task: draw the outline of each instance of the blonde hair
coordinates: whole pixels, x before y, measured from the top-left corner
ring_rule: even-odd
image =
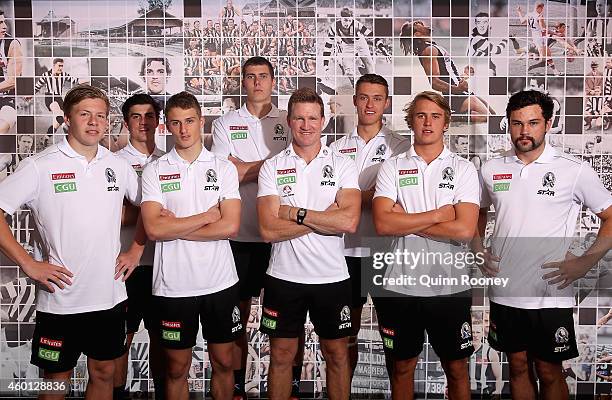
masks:
[[[450,107],[446,99],[442,95],[437,92],[431,91],[423,91],[414,96],[412,100],[408,105],[404,107],[403,111],[406,113],[405,120],[409,127],[412,129],[412,123],[414,115],[414,112],[416,105],[419,100],[428,100],[434,103],[444,110],[445,122],[447,125],[450,123],[451,111]]]

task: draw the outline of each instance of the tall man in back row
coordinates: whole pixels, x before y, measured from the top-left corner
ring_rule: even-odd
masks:
[[[605,255],[612,246],[612,198],[588,163],[568,155],[546,143],[546,134],[551,128],[554,102],[547,94],[534,90],[517,92],[510,98],[506,111],[513,148],[501,156],[490,160],[481,167],[481,177],[483,188],[478,237],[473,240],[473,249],[486,255],[481,268],[484,275],[510,279],[507,287],[493,286],[489,287],[490,315],[489,343],[495,350],[507,352],[510,369],[510,386],[513,399],[538,399],[537,375],[541,399],[567,399],[569,395],[561,363],[578,355],[572,314],[574,299],[571,283],[582,276]],[[596,240],[579,258],[565,259],[583,205],[592,210],[603,221]],[[484,250],[480,239],[484,234],[487,211],[490,205],[494,206],[496,213],[495,227],[491,239],[491,249]]]
[[[291,140],[290,132],[287,123],[286,112],[278,109],[272,104],[272,91],[275,84],[274,69],[267,59],[260,57],[252,57],[242,65],[242,85],[247,95],[245,104],[239,109],[227,113],[213,122],[213,141],[211,151],[219,157],[226,158],[233,162],[238,171],[243,216],[238,237],[230,242],[239,278],[240,294],[240,306],[243,326],[246,326],[250,310],[252,297],[259,297],[270,256],[271,246],[263,241],[259,233],[256,215],[257,181],[260,168],[264,161],[285,149]],[[248,352],[246,332],[236,342],[237,346],[234,351],[235,389],[234,396],[241,397],[245,395],[245,382],[246,360]],[[299,381],[302,365],[294,376]]]
[[[288,103],[288,120],[293,136],[292,144],[287,149],[265,162],[260,171],[257,207],[261,234],[265,241],[273,242],[272,255],[265,282],[261,331],[269,335],[271,343],[271,358],[268,379],[268,393],[271,399],[286,399],[290,396],[292,365],[298,349],[298,337],[304,333],[304,324],[308,312],[319,337],[327,369],[327,390],[330,399],[347,399],[349,395],[349,368],[347,340],[351,330],[350,307],[351,289],[348,271],[344,256],[343,233],[354,233],[358,225],[360,212],[360,194],[355,164],[350,158],[334,152],[320,142],[324,119],[323,101],[311,88],[301,88],[294,92]]]

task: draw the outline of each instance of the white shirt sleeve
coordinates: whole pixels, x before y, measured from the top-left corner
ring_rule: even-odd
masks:
[[[38,170],[35,164],[32,160],[25,158],[19,165],[16,171],[4,179],[0,184],[0,208],[9,214],[15,213],[20,207],[33,201],[38,198],[39,184],[39,177]]]
[[[453,201],[453,204],[462,203],[472,203],[480,206],[480,187],[478,173],[474,165],[470,162],[466,162],[456,183],[457,187]]]
[[[221,187],[220,186],[219,201],[221,202],[228,199],[241,199],[239,191],[239,182],[237,170],[233,163],[227,161],[223,162],[224,174]]]
[[[397,202],[398,198],[398,189],[395,177],[396,177],[396,165],[397,159],[388,159],[383,163],[378,172],[376,183],[376,188],[374,198],[379,197],[385,197]]]
[[[278,191],[275,180],[275,175],[274,160],[266,160],[262,166],[259,173],[258,182],[258,192],[257,197],[269,196],[270,195],[278,196]]]
[[[341,155],[343,156],[338,156],[340,160],[338,164],[339,168],[338,175],[339,190],[344,189],[360,189],[358,182],[359,175],[358,174],[358,169],[355,162],[348,157]]]
[[[212,141],[211,152],[220,157],[221,158],[227,158],[231,154],[233,150],[232,145],[230,141],[228,133],[226,129],[220,121],[221,117],[212,122]]]
[[[141,184],[137,174],[127,161],[125,162],[126,166],[126,196],[129,201],[135,206],[139,206],[141,202]]]
[[[487,188],[487,186],[485,182],[485,178],[483,173],[484,169],[484,165],[483,165],[478,173],[481,194],[480,199],[480,207],[483,208],[489,208],[492,203],[489,192]]]
[[[158,163],[154,162],[147,165],[143,171],[141,179],[142,181],[142,202],[151,201],[156,202],[165,207],[165,204],[162,193],[157,173],[157,164]]]
[[[578,174],[574,190],[574,200],[579,203],[583,204],[596,214],[602,212],[612,205],[612,197],[609,191],[604,186],[595,171],[586,163],[582,163],[581,170]]]

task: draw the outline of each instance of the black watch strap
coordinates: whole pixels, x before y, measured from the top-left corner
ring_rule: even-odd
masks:
[[[298,225],[303,225],[303,223],[307,213],[307,209],[303,208],[299,208],[296,215],[296,221]]]

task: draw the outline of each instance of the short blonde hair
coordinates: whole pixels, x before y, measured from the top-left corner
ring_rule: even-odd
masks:
[[[406,113],[405,120],[409,127],[412,129],[412,123],[414,115],[414,112],[416,105],[419,100],[428,100],[434,103],[444,110],[445,122],[447,125],[450,123],[451,111],[450,107],[446,99],[442,95],[437,92],[431,91],[423,91],[414,96],[412,100],[408,105],[404,107],[403,111]]]
[[[68,91],[65,96],[63,104],[64,104],[64,112],[66,116],[70,116],[70,112],[74,106],[83,100],[88,99],[99,99],[103,100],[106,104],[107,108],[106,114],[108,115],[110,110],[110,103],[108,98],[106,94],[100,89],[96,87],[89,85],[83,84],[79,84]]]

